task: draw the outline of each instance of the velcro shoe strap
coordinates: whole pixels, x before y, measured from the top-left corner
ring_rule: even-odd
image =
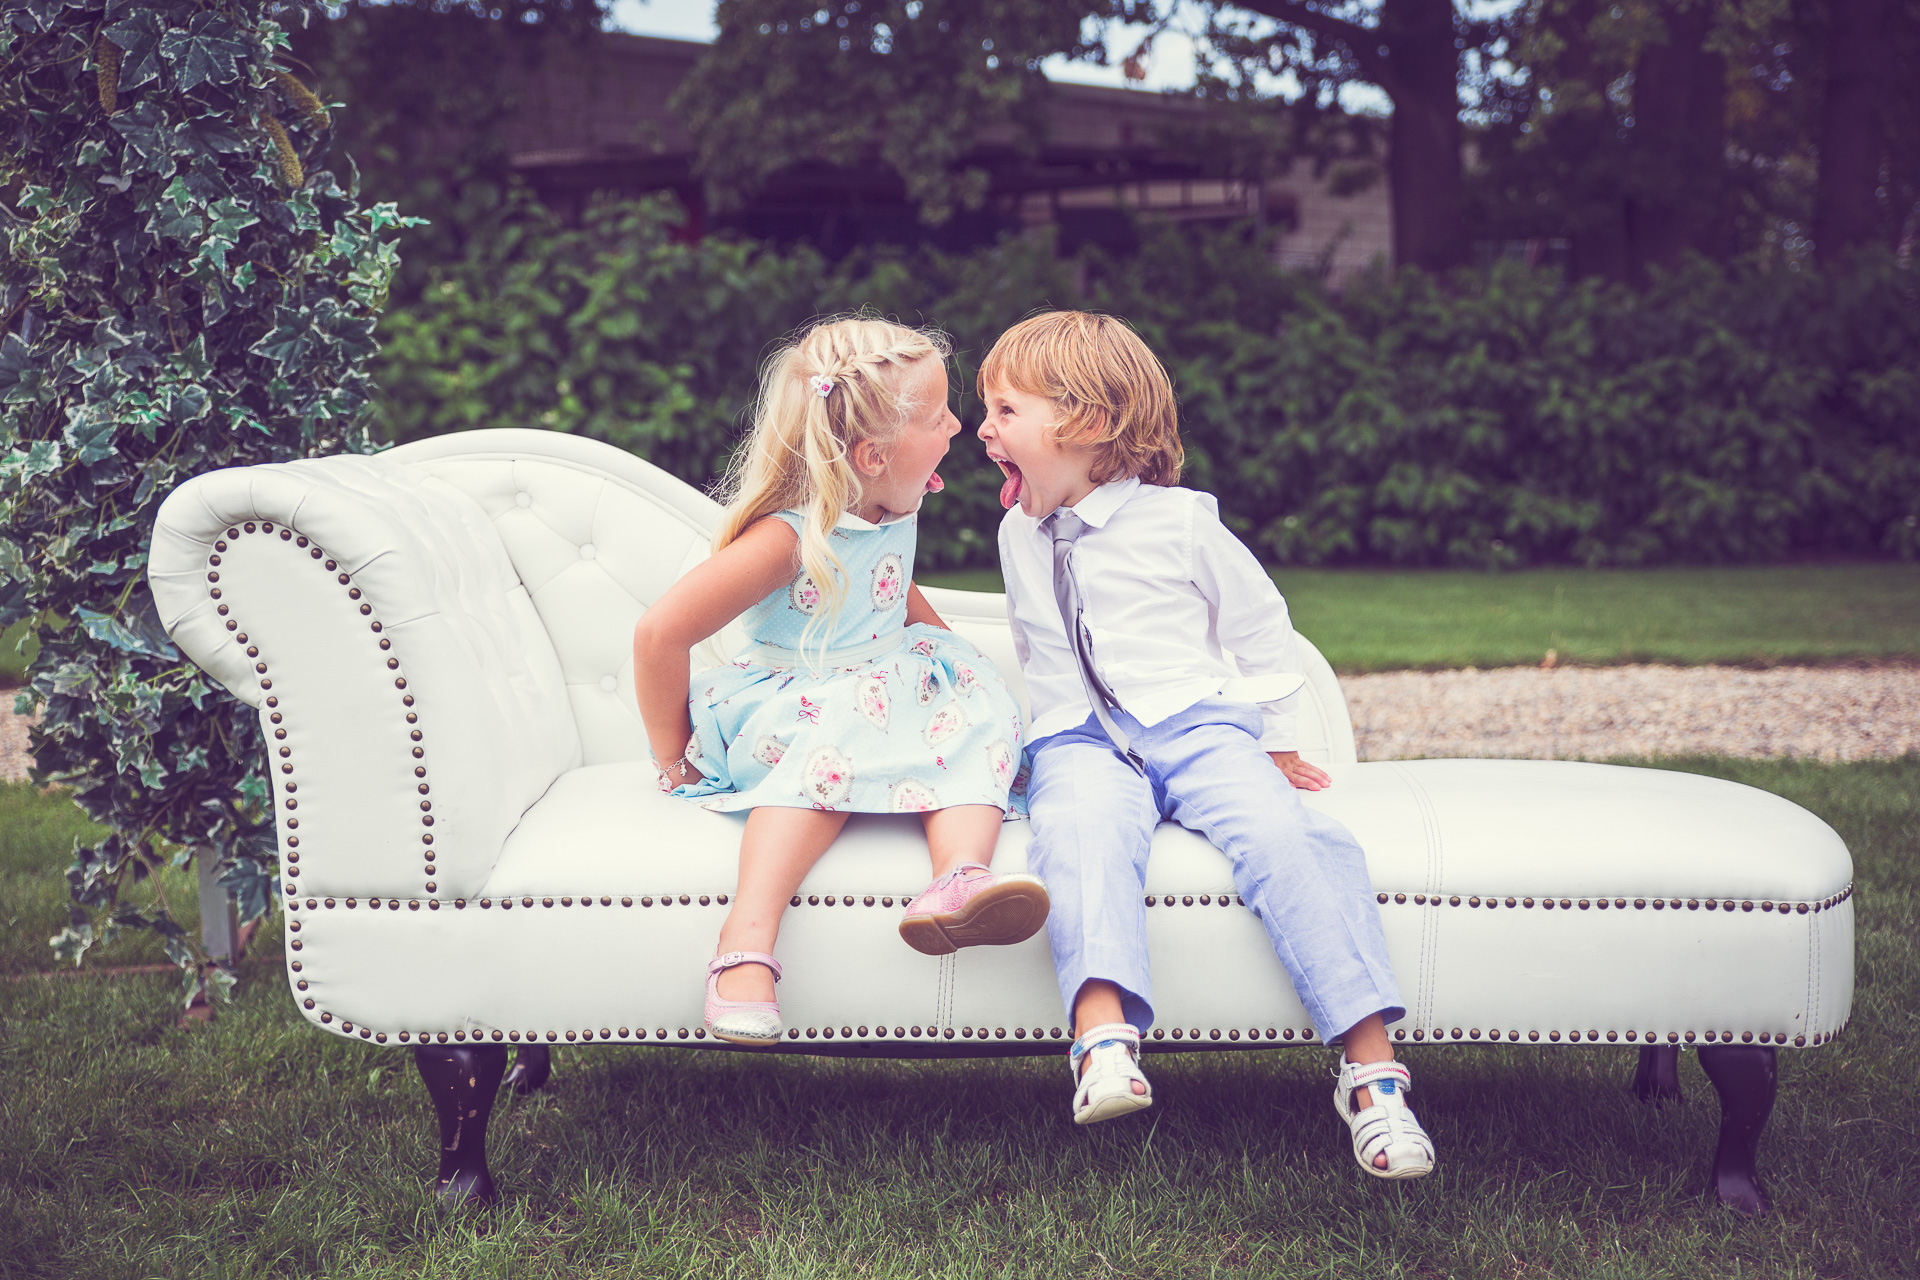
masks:
[[[780,981],[783,975],[781,965],[770,954],[744,951],[737,951],[723,954],[716,957],[709,963],[708,970],[710,976],[744,964],[755,963],[763,965],[771,971],[776,982]]]
[[[1129,1023],[1104,1024],[1091,1028],[1074,1042],[1070,1049],[1070,1069],[1077,1082],[1080,1074],[1080,1064],[1088,1052],[1102,1044],[1117,1043],[1125,1045],[1133,1057],[1138,1060],[1141,1031]]]
[[[1400,1093],[1410,1091],[1410,1075],[1408,1069],[1398,1061],[1386,1061],[1360,1065],[1343,1063],[1344,1084],[1347,1089],[1355,1089],[1369,1086],[1381,1080],[1390,1079],[1397,1081]]]

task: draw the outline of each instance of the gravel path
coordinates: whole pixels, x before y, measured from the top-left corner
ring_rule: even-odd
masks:
[[[1636,755],[1707,754],[1740,757],[1797,757],[1836,761],[1886,757],[1920,751],[1920,667],[1746,669],[1716,666],[1684,667],[1642,665],[1617,667],[1509,668],[1436,672],[1392,672],[1343,678],[1362,761],[1413,757],[1590,758]],[[28,765],[26,720],[11,713],[11,699],[0,693],[0,780],[24,780]]]
[[[1396,672],[1343,678],[1361,760],[1414,757],[1601,758],[1629,755],[1709,754],[1738,757],[1797,757],[1839,761],[1895,756],[1920,750],[1920,667],[1832,668],[1785,667],[1760,670],[1719,666],[1682,667],[1639,665],[1614,667],[1508,668],[1438,672]]]
[[[28,729],[37,717],[31,718],[17,716],[12,712],[14,690],[0,688],[0,781],[25,781],[32,759],[28,752]]]

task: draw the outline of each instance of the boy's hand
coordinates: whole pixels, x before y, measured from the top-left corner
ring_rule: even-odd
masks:
[[[1295,788],[1313,791],[1328,788],[1331,784],[1331,777],[1318,767],[1301,759],[1297,751],[1283,752],[1269,752],[1270,757]]]

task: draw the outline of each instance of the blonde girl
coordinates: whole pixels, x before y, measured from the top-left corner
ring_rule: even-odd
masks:
[[[907,908],[899,932],[917,951],[943,955],[965,945],[1017,943],[1039,930],[1049,909],[1044,887],[1035,876],[997,876],[988,869],[1022,750],[1019,710],[993,664],[944,625],[912,582],[917,514],[924,497],[944,487],[936,469],[960,425],[949,409],[945,336],[862,316],[817,323],[766,363],[750,436],[725,486],[726,509],[711,557],[680,580],[642,617],[634,636],[637,695],[663,790],[718,811],[748,810],[737,886],[707,977],[706,1026],[712,1035],[742,1045],[771,1045],[784,1032],[774,988],[781,971],[772,954],[787,902],[854,812],[917,812],[925,823],[934,880]],[[690,649],[738,616],[753,643],[733,664],[688,677]]]

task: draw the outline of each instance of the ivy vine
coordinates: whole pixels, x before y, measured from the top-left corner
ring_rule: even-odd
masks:
[[[184,973],[187,996],[226,993],[232,974],[210,962],[157,892],[138,902],[126,890],[165,863],[212,857],[243,921],[271,911],[278,865],[255,714],[213,683],[166,639],[144,577],[156,507],[179,482],[207,470],[367,449],[373,331],[398,259],[389,231],[409,223],[389,205],[360,208],[356,187],[323,168],[333,113],[282,64],[287,20],[304,22],[322,12],[315,0],[6,1],[0,11],[0,224],[7,256],[0,315],[0,627],[27,618],[41,643],[15,711],[43,713],[32,737],[36,783],[60,783],[110,836],[77,849],[69,878],[70,922],[51,945],[73,963],[127,928],[155,929]]]

